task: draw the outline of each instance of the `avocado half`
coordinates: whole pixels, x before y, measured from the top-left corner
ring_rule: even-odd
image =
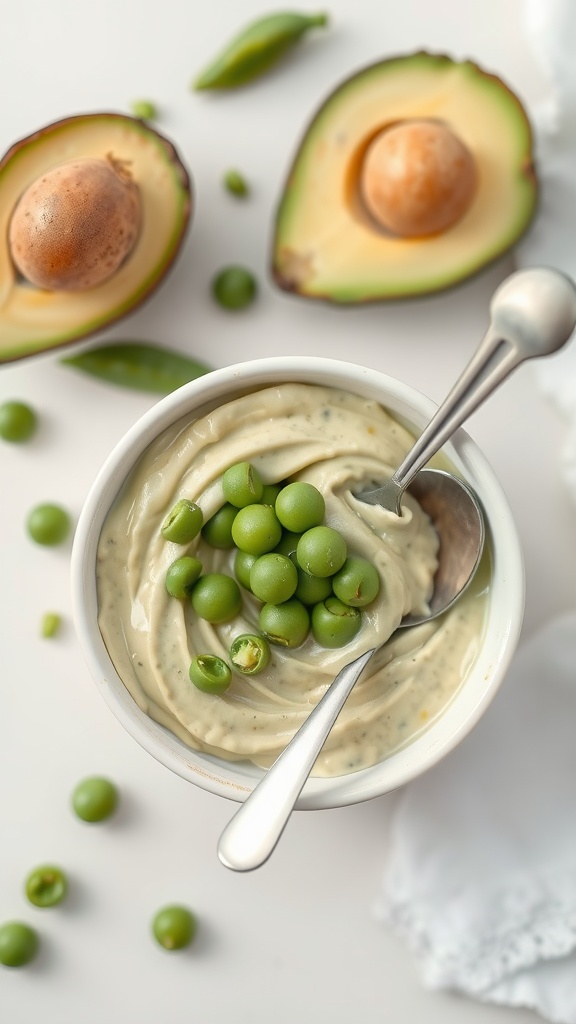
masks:
[[[192,190],[189,175],[172,144],[142,120],[117,113],[107,112],[72,116],[51,124],[14,144],[0,162],[0,363],[19,359],[68,344],[102,329],[130,312],[152,293],[169,269],[181,246],[189,223],[192,203]],[[49,169],[81,157],[106,158],[107,154],[127,163],[140,192],[142,207],[142,225],[134,248],[112,278],[97,286],[81,292],[51,291],[38,288],[23,280],[13,265],[8,243],[8,229],[12,212],[25,189]]]
[[[365,68],[339,86],[320,108],[306,132],[289,173],[277,214],[273,241],[272,276],[281,289],[300,295],[345,304],[407,298],[438,292],[464,280],[509,250],[526,230],[536,211],[537,184],[532,155],[532,130],[522,103],[498,77],[485,72],[472,61],[458,62],[445,55],[419,52],[382,61]],[[401,239],[376,226],[363,206],[359,191],[360,168],[369,143],[385,128],[410,119],[443,121],[474,155],[477,173],[476,191],[468,210],[456,224],[439,234]]]

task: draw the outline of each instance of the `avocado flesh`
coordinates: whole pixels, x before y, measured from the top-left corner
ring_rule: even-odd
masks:
[[[100,330],[131,311],[158,285],[180,248],[190,218],[191,190],[188,174],[170,143],[140,120],[119,114],[104,113],[75,116],[50,125],[12,147],[0,164],[0,363],[18,359],[64,345]],[[143,213],[141,230],[133,250],[112,278],[97,287],[81,292],[47,291],[36,287],[21,279],[13,266],[8,245],[8,226],[14,207],[27,186],[49,169],[82,156],[105,158],[108,153],[127,162],[140,191]]]
[[[536,210],[537,185],[532,162],[532,132],[522,104],[498,78],[486,73],[471,61],[457,62],[446,56],[419,53],[373,64],[342,84],[327,100],[310,125],[293,163],[277,214],[273,252],[272,276],[280,287],[303,296],[344,303],[406,298],[440,291],[464,280],[506,252],[526,230]],[[372,138],[387,125],[409,119],[439,119],[446,123],[473,153],[478,173],[477,191],[465,215],[447,231],[422,238],[397,238],[374,226],[358,198],[357,185],[362,156]]]

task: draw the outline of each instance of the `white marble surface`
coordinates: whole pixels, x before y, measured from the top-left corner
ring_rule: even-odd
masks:
[[[393,796],[338,811],[295,814],[273,859],[258,872],[242,877],[225,871],[215,856],[216,841],[234,806],[193,788],[151,760],[114,721],[88,675],[72,628],[68,577],[69,549],[42,549],[29,542],[23,529],[27,510],[38,501],[57,500],[77,515],[92,479],[111,447],[154,398],[111,388],[75,373],[50,355],[0,368],[0,398],[20,397],[34,404],[43,420],[37,439],[25,447],[0,446],[2,497],[0,504],[2,642],[0,740],[0,920],[18,917],[34,923],[45,941],[37,963],[22,971],[0,971],[0,1019],[7,1024],[122,1021],[126,1024],[198,1020],[206,1024],[288,1024],[296,1019],[365,1024],[453,1024],[527,1024],[536,1019],[530,1012],[503,1010],[424,990],[410,955],[373,917]],[[150,97],[161,107],[160,127],[176,144],[192,170],[198,199],[193,228],[177,266],[150,303],[102,336],[160,341],[219,366],[239,359],[293,351],[348,358],[404,378],[438,401],[486,328],[488,298],[513,265],[507,258],[453,292],[415,302],[343,311],[279,295],[266,280],[271,217],[295,142],[316,105],[343,77],[376,58],[422,48],[470,57],[503,76],[530,106],[547,94],[520,29],[521,1],[408,0],[391,6],[379,0],[329,0],[334,27],[310,40],[281,70],[242,92],[220,96],[194,95],[188,81],[236,28],[264,9],[256,0],[167,0],[153,7],[134,0],[102,0],[97,7],[69,0],[31,1],[4,10],[0,66],[0,148],[60,116],[87,111],[126,109],[133,98]],[[530,367],[524,367],[468,424],[506,487],[524,543],[527,573],[526,629],[574,604],[575,515],[558,475],[558,454],[566,427],[539,393]],[[79,777],[107,773],[122,788],[122,807],[116,819],[100,827],[85,826],[69,810],[69,794]],[[188,903],[202,919],[197,944],[182,955],[168,955],[151,942],[148,923],[156,907],[171,900]],[[241,315],[229,315],[213,306],[207,286],[216,269],[233,260],[252,266],[262,281],[259,303]],[[28,869],[45,860],[59,861],[71,876],[71,898],[63,907],[40,911],[26,905],[21,884]],[[241,205],[221,191],[220,174],[232,164],[242,169],[255,185],[251,201]],[[45,609],[60,609],[66,621],[60,638],[39,640],[38,623]]]

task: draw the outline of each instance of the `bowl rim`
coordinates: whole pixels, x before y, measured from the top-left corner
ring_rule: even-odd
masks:
[[[289,380],[338,387],[375,398],[396,415],[403,415],[417,427],[423,427],[438,405],[410,385],[380,371],[346,361],[314,356],[276,356],[248,360],[213,370],[160,399],[125,432],[104,461],[87,494],[76,527],[71,556],[71,584],[73,619],[82,654],[100,693],[120,724],[146,751],[167,768],[207,791],[243,803],[264,773],[246,762],[226,761],[195,751],[147,715],[135,701],[114,669],[97,625],[96,552],[103,521],[130,469],[157,435],[186,414],[223,399],[230,400],[243,390],[256,390]],[[460,743],[482,716],[501,685],[517,645],[522,625],[525,594],[524,562],[519,537],[507,497],[483,452],[462,427],[441,449],[480,494],[493,544],[494,561],[491,598],[482,650],[486,650],[484,676],[473,688],[469,682],[479,673],[474,669],[437,719],[413,741],[373,767],[335,778],[309,778],[295,806],[301,810],[340,807],[364,801],[397,789],[435,765]],[[501,591],[507,594],[496,619],[496,604]],[[502,556],[507,561],[504,576],[498,576]]]

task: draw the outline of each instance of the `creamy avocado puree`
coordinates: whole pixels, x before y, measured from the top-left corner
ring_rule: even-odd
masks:
[[[100,629],[114,666],[140,708],[193,748],[228,759],[245,759],[269,767],[309,714],[341,667],[369,648],[383,643],[349,698],[315,766],[315,775],[336,776],[371,766],[414,738],[443,710],[461,684],[475,658],[483,628],[486,600],[482,583],[475,583],[448,614],[425,625],[394,632],[404,615],[427,607],[436,565],[437,537],[426,515],[408,494],[402,517],[359,501],[354,494],[392,474],[413,442],[411,434],[375,402],[341,390],[305,384],[281,384],[245,395],[192,422],[188,417],[164,432],[143,454],[106,519],[99,542],[97,578]],[[231,621],[217,627],[195,617],[190,604],[167,595],[165,574],[172,561],[187,551],[201,559],[205,571],[233,572],[231,552],[209,548],[200,537],[187,548],[163,540],[159,528],[175,502],[184,496],[200,504],[206,522],[223,503],[222,473],[238,461],[252,461],[265,482],[307,480],[323,493],[326,504],[325,523],[341,531],[350,552],[368,559],[377,567],[382,582],[378,598],[362,611],[363,626],[351,645],[336,650],[321,648],[311,636],[294,651],[273,645],[271,662],[258,676],[234,675],[230,689],[221,697],[200,692],[188,679],[189,664],[196,654],[213,653],[227,660],[230,644],[239,633],[257,631],[258,602],[244,590],[242,612]]]

